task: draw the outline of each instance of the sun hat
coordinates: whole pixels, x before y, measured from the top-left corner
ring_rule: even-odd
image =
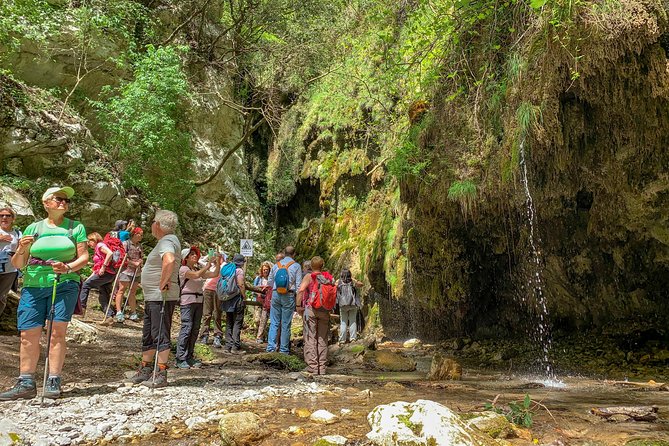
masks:
[[[46,201],[50,196],[56,193],[63,193],[68,197],[66,198],[71,198],[74,194],[74,189],[70,187],[64,186],[66,187],[51,187],[47,189],[44,193],[42,197],[42,201]]]
[[[182,265],[186,265],[186,259],[190,254],[192,252],[196,252],[198,256],[198,260],[201,256],[201,252],[197,246],[191,246],[191,247],[183,249],[181,252],[182,261]]]

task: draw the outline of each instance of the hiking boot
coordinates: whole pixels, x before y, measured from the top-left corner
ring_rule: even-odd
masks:
[[[200,338],[199,342],[204,345],[207,345],[208,343],[208,335],[204,335]]]
[[[140,367],[140,368],[132,378],[130,378],[130,382],[134,384],[139,384],[143,382],[152,377],[152,374],[153,368],[149,366],[143,366],[145,367]]]
[[[202,361],[198,359],[189,359],[186,361],[190,367],[195,368],[200,368],[202,365]]]
[[[215,336],[213,340],[213,347],[216,348],[222,348],[222,342],[220,337],[216,336]]]
[[[21,399],[31,399],[37,396],[36,383],[34,379],[28,378],[19,378],[16,384],[10,389],[4,392],[0,393],[0,401],[9,401]]]
[[[135,322],[139,321],[139,315],[137,313],[133,313],[129,316],[129,320]]]
[[[190,369],[191,367],[189,363],[185,360],[177,360],[176,363],[176,368],[181,369]]]
[[[262,344],[263,343],[263,339],[256,339],[256,343],[258,344]]]
[[[165,368],[164,370],[160,370],[156,372],[155,383],[153,379],[153,373],[151,373],[148,379],[141,383],[144,386],[151,388],[160,388],[168,386],[167,377],[167,371]]]
[[[61,387],[61,377],[48,377],[46,386],[43,391],[45,398],[56,399],[60,397],[62,392]]]
[[[125,321],[125,317],[123,312],[118,312],[116,315],[116,320],[118,323],[122,323]]]

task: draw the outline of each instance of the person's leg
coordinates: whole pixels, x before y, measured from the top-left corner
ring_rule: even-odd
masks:
[[[241,333],[243,325],[244,319],[245,307],[240,305],[241,308],[237,308],[234,313],[233,340],[233,350],[241,350]]]
[[[136,280],[134,284],[132,286],[129,292],[128,300],[128,304],[130,307],[131,315],[136,313],[137,306],[136,303],[136,296],[137,290],[140,285],[138,281]]]
[[[34,374],[36,369],[40,354],[40,339],[43,328],[42,326],[26,330],[21,331],[21,339],[19,356],[20,360],[20,373]]]
[[[317,372],[321,375],[325,374],[327,363],[327,356],[329,332],[329,312],[322,310],[316,310],[316,321],[315,346],[317,361]]]
[[[268,344],[266,349],[269,353],[277,350],[277,333],[279,332],[281,317],[281,308],[277,292],[273,292],[272,300],[270,306],[270,324],[268,336]]]
[[[221,338],[223,337],[222,324],[222,317],[221,302],[214,292],[214,336]]]
[[[316,340],[315,335],[316,325],[316,321],[314,313],[311,307],[306,307],[303,318],[305,327],[304,334],[304,343],[303,348],[304,356],[304,360],[307,365],[306,371],[318,374],[318,364],[316,350]]]
[[[160,332],[160,336],[158,344],[158,362],[166,367],[169,357],[171,346],[171,327],[173,318],[173,314],[178,303],[179,302],[171,301],[165,303],[165,310],[163,316],[162,331]]]
[[[208,336],[209,331],[213,312],[214,308],[214,296],[211,290],[205,290],[203,298],[203,313],[201,321],[201,328],[198,334],[198,338],[202,338],[204,336]]]
[[[193,317],[192,305],[180,305],[181,321],[181,326],[177,342],[177,351],[175,356],[176,362],[186,361],[188,356],[189,336],[193,327],[192,315]]]
[[[261,308],[259,322],[256,339],[260,341],[263,341],[268,318],[268,312],[265,308]]]
[[[2,314],[6,306],[8,292],[9,292],[15,280],[18,273],[16,272],[12,272],[10,273],[6,273],[0,274],[0,315]]]
[[[88,278],[82,285],[79,297],[81,304],[84,309],[88,307],[87,306],[88,296],[91,288],[98,288],[98,282],[101,277],[94,273],[90,276]]]
[[[101,311],[105,312],[107,310],[107,317],[114,317],[115,311],[110,304],[110,300],[112,297],[115,275],[110,274],[106,274],[101,278],[99,288],[99,301],[101,305]]]
[[[343,343],[346,341],[347,325],[349,323],[348,318],[348,314],[347,307],[340,307],[339,310],[340,319],[340,323],[339,340],[338,338],[339,343]]]
[[[354,306],[350,309],[349,316],[349,324],[350,322],[349,331],[349,338],[350,342],[357,341],[357,316],[358,308]]]
[[[192,319],[192,326],[191,331],[189,335],[188,342],[188,352],[186,360],[192,360],[194,356],[195,345],[198,339],[198,335],[202,318],[203,308],[203,303],[191,303]]]
[[[281,342],[280,353],[290,353],[290,348],[292,317],[295,310],[295,299],[293,295],[288,294],[288,295],[281,296]]]
[[[122,281],[119,278],[118,285],[118,289],[115,296],[115,305],[117,313],[119,313],[122,311],[124,300],[123,298],[126,291],[130,287],[130,282]]]
[[[225,344],[225,350],[229,352],[234,347],[233,328],[234,328],[235,314],[234,312],[226,312],[226,321]]]

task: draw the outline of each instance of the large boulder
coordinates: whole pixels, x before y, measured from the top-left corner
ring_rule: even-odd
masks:
[[[438,403],[427,400],[419,400],[414,403],[409,403],[400,401],[375,407],[367,416],[371,430],[366,436],[376,446],[394,446],[398,445],[415,446],[492,446],[497,444],[494,440],[471,428],[456,414],[446,407]]]
[[[251,412],[227,413],[219,420],[219,430],[221,438],[221,446],[240,446],[256,442],[269,435],[270,433],[269,429],[261,425],[261,420],[259,416]]]
[[[378,350],[376,351],[366,351],[362,361],[364,365],[369,368],[382,371],[392,371],[401,372],[414,371],[416,368],[416,361],[406,357],[399,353],[386,350]]]

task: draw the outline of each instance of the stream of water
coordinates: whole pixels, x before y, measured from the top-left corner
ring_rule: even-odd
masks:
[[[541,363],[543,371],[546,377],[545,385],[559,386],[562,384],[556,377],[549,357],[552,346],[552,340],[550,330],[546,298],[543,281],[543,263],[542,254],[540,249],[541,241],[538,231],[538,222],[536,209],[529,185],[525,147],[525,140],[522,139],[519,146],[520,157],[521,177],[526,204],[526,215],[529,228],[529,240],[531,252],[530,273],[527,284],[529,297],[526,293],[520,294],[525,304],[533,305],[537,318],[534,335],[542,351]]]

